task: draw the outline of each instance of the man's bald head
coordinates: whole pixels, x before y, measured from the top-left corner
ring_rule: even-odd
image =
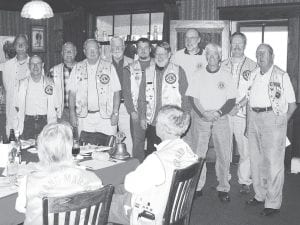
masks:
[[[200,35],[197,29],[193,28],[190,29],[189,28],[185,34],[185,36],[186,36],[200,37]]]

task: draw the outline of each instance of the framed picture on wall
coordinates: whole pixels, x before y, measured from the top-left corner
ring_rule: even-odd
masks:
[[[32,52],[45,52],[46,50],[46,43],[45,39],[46,37],[45,30],[45,26],[37,25],[33,26],[32,25],[31,32],[31,48]]]

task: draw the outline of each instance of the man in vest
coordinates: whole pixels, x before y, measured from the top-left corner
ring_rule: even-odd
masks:
[[[118,129],[124,133],[126,137],[124,141],[126,145],[128,151],[132,156],[132,140],[130,130],[130,117],[129,113],[128,113],[124,103],[124,94],[123,96],[124,88],[124,78],[123,69],[128,65],[134,61],[130,57],[124,56],[124,52],[125,48],[124,41],[119,37],[113,37],[110,42],[112,58],[112,63],[114,66],[116,70],[121,85],[120,98],[119,119],[118,124]]]
[[[253,81],[249,95],[249,102],[248,137],[252,177],[255,194],[253,198],[246,202],[249,205],[259,205],[264,203],[264,209],[260,214],[264,216],[269,216],[279,212],[282,201],[282,190],[284,182],[284,163],[287,122],[291,117],[296,108],[294,91],[290,81],[289,75],[278,67],[273,64],[274,56],[273,50],[271,46],[267,44],[260,44],[256,51],[257,63],[259,67],[251,73]]]
[[[49,123],[56,122],[57,118],[55,107],[54,97],[54,84],[53,80],[45,76],[44,77],[43,67],[44,65],[40,56],[35,55],[30,58],[29,63],[29,67],[30,71],[28,71],[27,77],[20,80],[18,90],[15,101],[15,108],[17,112],[17,123],[16,132],[23,135],[22,136],[23,139],[36,139],[46,124]]]
[[[50,75],[54,80],[56,91],[56,99],[57,115],[60,121],[63,121],[70,122],[69,101],[69,92],[67,89],[70,76],[71,72],[74,67],[76,63],[75,59],[77,52],[76,46],[71,42],[66,42],[62,47],[62,52],[61,52],[63,60],[63,63],[61,63],[57,65],[50,69]]]
[[[112,200],[108,221],[120,224],[143,225],[148,224],[163,225],[163,215],[165,211],[170,190],[171,183],[174,170],[184,168],[196,162],[198,158],[187,144],[181,138],[189,126],[190,120],[190,115],[177,106],[171,105],[164,105],[158,113],[156,126],[157,134],[162,141],[157,147],[157,152],[150,155],[132,172],[126,175],[124,183],[124,188],[117,188]],[[144,211],[154,219],[148,219]]]
[[[201,38],[199,32],[195,29],[188,29],[186,33],[185,34],[184,42],[185,44],[185,48],[180,50],[175,53],[172,59],[172,62],[177,65],[181,66],[184,70],[186,74],[188,81],[190,84],[190,80],[195,73],[195,71],[202,67],[206,65],[206,60],[205,55],[202,48],[200,48],[200,44]]]
[[[117,133],[118,114],[120,101],[119,92],[121,88],[117,73],[112,63],[100,59],[100,47],[97,41],[93,39],[87,39],[84,44],[84,52],[86,56],[86,59],[76,64],[71,73],[71,76],[69,84],[69,93],[70,121],[73,126],[77,126],[77,119],[78,121],[78,130],[80,134],[80,138],[83,142],[101,145],[105,145],[108,137],[108,135],[113,135]]]
[[[155,64],[147,68],[145,74],[143,74],[140,89],[141,93],[138,100],[138,105],[141,121],[141,125],[143,129],[146,129],[147,147],[147,155],[155,151],[155,144],[159,144],[161,140],[156,134],[155,129],[156,117],[158,112],[161,107],[168,104],[180,106],[185,110],[190,110],[188,99],[185,95],[188,85],[184,70],[180,67],[170,62],[171,50],[170,45],[166,42],[161,42],[157,44],[155,51]]]
[[[249,58],[244,55],[244,52],[246,45],[247,40],[245,35],[242,33],[236,32],[231,35],[230,41],[231,45],[231,57],[222,62],[222,66],[229,71],[232,75],[235,85],[238,90],[238,96],[236,105],[230,113],[230,121],[232,136],[234,135],[238,152],[240,157],[239,160],[238,173],[238,181],[241,186],[240,193],[245,194],[250,193],[250,185],[252,184],[251,175],[250,164],[250,160],[248,148],[248,140],[245,136],[246,122],[246,106],[242,103],[245,98],[248,91],[249,86],[250,82],[250,72],[256,68],[256,63]]]
[[[150,40],[146,38],[140,38],[137,42],[137,50],[138,60],[136,60],[131,64],[124,68],[123,89],[123,94],[127,110],[130,115],[131,132],[131,136],[133,141],[133,145],[132,156],[139,159],[141,163],[144,159],[145,155],[144,151],[145,139],[145,130],[141,128],[140,124],[140,120],[138,114],[138,101],[139,95],[144,93],[139,92],[142,76],[145,72],[146,68],[154,64],[154,61],[150,59],[151,44]]]
[[[4,87],[6,91],[6,133],[8,138],[10,129],[16,129],[17,125],[13,123],[17,121],[17,113],[15,109],[15,105],[14,101],[16,98],[16,91],[20,80],[29,75],[28,70],[29,57],[27,53],[28,49],[28,41],[25,35],[19,34],[21,35],[17,35],[14,41],[14,47],[16,51],[16,56],[13,58],[5,62],[3,66],[3,81]]]
[[[228,179],[230,166],[230,136],[231,138],[228,114],[232,109],[234,107],[237,93],[231,74],[226,70],[222,68],[220,63],[222,55],[221,47],[216,44],[209,43],[206,47],[205,50],[207,61],[207,66],[199,69],[193,77],[192,81],[189,85],[186,95],[190,96],[191,103],[193,107],[194,119],[192,122],[190,129],[193,136],[192,141],[193,150],[197,153],[199,157],[205,158],[208,150],[208,145],[210,137],[212,136],[214,143],[214,149],[216,153],[216,163],[215,167],[216,171],[217,179],[219,183],[217,187],[218,195],[221,202],[229,202],[230,200],[229,194],[230,186]],[[201,192],[206,180],[206,166],[204,166],[200,178],[197,189],[197,192]]]

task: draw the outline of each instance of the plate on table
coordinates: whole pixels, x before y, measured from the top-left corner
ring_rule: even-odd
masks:
[[[10,182],[9,177],[0,177],[0,187],[5,187],[12,186]]]
[[[87,145],[83,146],[80,146],[80,152],[79,154],[84,156],[86,155],[90,155],[94,152],[96,147],[97,147],[99,146],[91,145]]]
[[[97,146],[95,149],[95,151],[100,152],[110,151],[112,148],[113,147],[107,146]]]

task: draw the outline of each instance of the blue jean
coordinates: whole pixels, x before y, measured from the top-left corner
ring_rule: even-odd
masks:
[[[273,113],[273,111],[256,113],[257,112],[250,111],[249,116],[249,125],[248,136],[250,156],[251,170],[253,183],[253,187],[255,192],[255,198],[260,201],[265,201],[265,207],[279,209],[282,202],[282,190],[284,182],[284,167],[285,145],[286,139],[287,119],[286,115],[282,115],[278,116]]]
[[[192,123],[190,129],[190,134],[193,138],[186,138],[191,140],[191,146],[194,152],[200,157],[205,158],[208,150],[208,145],[210,137],[213,137],[214,149],[216,153],[216,160],[215,167],[218,183],[217,190],[219,191],[228,192],[230,189],[229,179],[230,161],[230,156],[231,152],[230,147],[231,147],[230,138],[230,129],[228,116],[225,115],[218,120],[214,122],[207,122],[202,119],[197,115],[193,114],[192,119]],[[206,165],[204,165],[200,178],[198,185],[197,190],[201,190],[205,184],[206,180]]]
[[[27,139],[36,139],[41,132],[45,125],[46,127],[47,123],[47,117],[46,115],[32,116],[25,115],[24,124],[24,130],[23,128],[22,138],[26,140]]]

